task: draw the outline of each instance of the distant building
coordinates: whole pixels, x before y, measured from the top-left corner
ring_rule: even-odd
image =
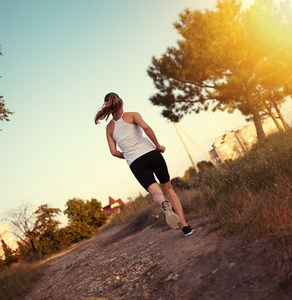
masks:
[[[109,195],[109,205],[108,205],[104,207],[103,206],[103,210],[106,214],[109,217],[116,214],[120,213],[120,211],[121,207],[125,205],[123,201],[121,199],[115,200],[111,197]]]
[[[257,136],[256,129],[254,123],[246,126],[238,128],[226,133],[222,136],[217,139],[212,146],[212,150],[208,152],[210,156],[216,163],[223,163],[227,160],[234,160],[248,152],[251,148],[257,141]],[[262,120],[263,129],[266,135],[278,131],[278,129],[271,117]]]
[[[16,250],[18,247],[17,241],[16,241],[14,236],[8,224],[4,224],[6,225],[0,225],[0,257],[1,259],[5,259],[4,250],[3,252],[1,240],[5,240],[4,241],[9,248],[13,250]]]

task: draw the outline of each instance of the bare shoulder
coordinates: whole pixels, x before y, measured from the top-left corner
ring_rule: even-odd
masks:
[[[147,129],[145,128],[149,127],[147,123],[146,125],[146,123],[142,117],[140,113],[137,112],[133,112],[133,121],[136,125],[137,124],[144,129]]]
[[[131,124],[135,124],[135,116],[136,112],[125,112],[123,116],[123,120],[126,122]]]
[[[142,119],[142,117],[140,113],[136,112],[132,112],[128,113],[131,114],[131,118],[132,117],[134,121],[138,119],[138,118],[141,119]]]
[[[133,116],[137,117],[141,117],[140,113],[136,112],[132,112]]]

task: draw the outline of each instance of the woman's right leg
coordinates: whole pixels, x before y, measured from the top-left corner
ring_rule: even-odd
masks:
[[[154,201],[155,202],[159,205],[161,205],[161,204],[165,199],[163,193],[161,189],[157,183],[154,183],[149,186],[148,191],[152,196]]]

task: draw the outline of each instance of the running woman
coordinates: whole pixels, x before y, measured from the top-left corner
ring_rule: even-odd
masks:
[[[135,112],[124,112],[123,107],[123,100],[115,93],[111,92],[105,96],[103,107],[97,113],[95,117],[95,124],[104,119],[108,120],[109,116],[112,115],[112,119],[108,124],[106,128],[106,135],[110,151],[113,156],[126,160],[132,172],[141,185],[152,195],[154,201],[161,207],[165,214],[167,223],[172,229],[181,229],[186,237],[193,233],[194,229],[186,222],[180,200],[172,186],[166,163],[161,153],[164,153],[165,147],[159,144],[154,132],[148,124],[144,121],[139,113]],[[156,175],[163,189],[163,191],[156,181],[154,174]],[[169,200],[164,199],[164,191]],[[142,129],[147,136],[143,136]],[[118,146],[121,151],[116,148]]]

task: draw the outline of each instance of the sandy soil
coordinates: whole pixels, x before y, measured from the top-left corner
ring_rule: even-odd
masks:
[[[59,300],[90,299],[143,299],[158,300],[233,299],[267,299],[288,300],[292,299],[292,288],[280,289],[276,286],[280,279],[271,272],[276,253],[265,239],[249,244],[244,236],[221,237],[218,231],[212,231],[209,224],[202,219],[189,222],[195,229],[194,234],[185,238],[180,230],[171,230],[166,227],[154,228],[145,223],[125,226],[101,233],[90,240],[85,241],[54,257],[45,262],[49,266],[40,280],[34,284],[29,294],[23,296],[24,300],[53,299]]]

